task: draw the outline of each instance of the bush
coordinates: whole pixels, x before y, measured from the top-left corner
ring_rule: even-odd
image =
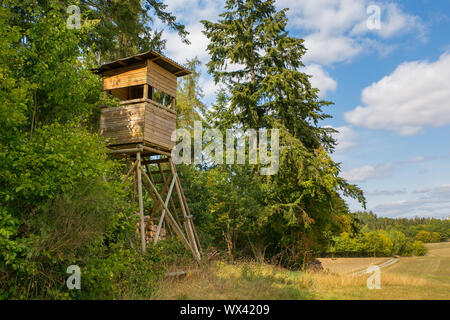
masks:
[[[396,255],[407,256],[412,254],[412,251],[408,245],[408,243],[412,243],[411,242],[406,236],[406,235],[399,231],[394,229],[391,229],[387,234],[387,235],[392,242],[393,243],[392,254]]]
[[[106,250],[102,249],[88,261],[87,265],[82,268],[81,283],[81,290],[75,290],[71,291],[71,297],[79,299],[149,299],[154,293],[159,279],[164,273],[162,268],[155,268],[155,260],[149,258],[152,254],[155,258],[155,254],[150,246],[148,255],[144,255],[139,251],[115,245]]]
[[[413,251],[414,255],[419,256],[424,256],[427,252],[428,251],[426,247],[424,246],[423,242],[419,241],[414,241],[413,246]]]
[[[420,241],[424,243],[435,243],[440,242],[441,237],[439,233],[437,232],[431,232],[423,230],[421,231],[419,231],[415,237],[415,240]]]
[[[427,251],[422,242],[414,242],[409,239],[401,232],[397,230],[390,230],[389,232],[381,231],[373,231],[357,235],[356,237],[352,237],[347,233],[343,233],[339,236],[333,238],[334,244],[328,249],[328,253],[341,256],[380,256],[399,255],[403,256],[420,255],[424,255],[423,250]]]
[[[381,232],[372,231],[364,235],[364,251],[368,254],[372,256],[389,256],[392,252],[393,246],[393,242],[389,239],[385,233]]]

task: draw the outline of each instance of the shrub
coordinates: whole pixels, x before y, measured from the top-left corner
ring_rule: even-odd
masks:
[[[419,241],[414,241],[413,246],[413,251],[414,255],[419,256],[423,256],[427,253],[427,249],[424,245],[423,242]]]
[[[408,245],[411,241],[401,232],[397,230],[393,229],[387,233],[387,235],[392,242],[393,243],[392,254],[397,255],[407,256],[412,254],[412,251],[408,249]]]
[[[368,254],[372,256],[386,256],[391,254],[393,248],[393,244],[391,240],[387,237],[386,233],[373,231],[364,235],[364,251]]]
[[[420,241],[426,243],[433,243],[440,242],[441,237],[439,233],[437,232],[431,232],[423,230],[420,230],[415,237],[415,240]]]
[[[79,299],[149,299],[154,293],[159,279],[163,274],[164,268],[155,268],[155,260],[149,258],[151,254],[155,259],[155,254],[150,246],[148,255],[144,255],[139,251],[130,248],[126,249],[121,246],[114,245],[108,249],[101,248],[96,255],[92,257],[82,269],[81,284],[81,290],[75,290],[71,291],[71,297]]]

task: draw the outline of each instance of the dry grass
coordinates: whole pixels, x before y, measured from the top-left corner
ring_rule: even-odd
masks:
[[[382,258],[376,257],[378,258],[321,258],[317,259],[322,263],[323,268],[333,273],[340,274],[347,274],[362,270],[368,267],[368,266],[383,263],[391,258]]]
[[[300,273],[296,274],[270,265],[251,263],[245,263],[229,264],[222,262],[215,262],[203,268],[200,272],[187,273],[189,274],[181,279],[166,279],[161,284],[160,291],[156,294],[155,299],[198,299],[202,300],[219,299],[228,299],[232,300],[239,299],[305,299],[309,297],[307,290],[302,290],[305,285],[300,281],[298,277]]]
[[[450,299],[450,243],[429,245],[429,254],[424,257],[401,258],[400,262],[382,270],[381,277],[381,290],[369,290],[366,285],[368,275],[361,277],[350,276],[346,274],[328,273],[311,273],[296,271],[291,271],[271,265],[251,262],[245,262],[230,264],[223,262],[213,262],[196,273],[192,273],[181,279],[167,279],[161,283],[160,289],[154,299],[274,299],[365,299],[369,300],[386,299]],[[375,262],[370,258],[364,258],[352,261],[347,258],[340,258],[332,261],[337,269],[347,272],[365,268]],[[382,258],[374,263],[379,263],[387,260]],[[344,266],[338,266],[340,261]]]

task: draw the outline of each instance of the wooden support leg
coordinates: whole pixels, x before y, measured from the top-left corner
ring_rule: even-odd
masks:
[[[136,188],[136,180],[137,170],[135,170],[133,176],[133,183],[132,200],[132,205],[133,207],[135,202]]]
[[[185,246],[193,255],[196,260],[200,263],[200,257],[198,253],[192,247],[190,243],[186,238],[181,229],[174,218],[173,217],[170,211],[163,200],[162,199],[153,183],[152,183],[150,179],[145,172],[141,172],[146,180],[151,187],[153,191],[156,195],[159,201],[165,210],[168,218],[167,221],[168,221],[175,232],[180,238],[182,242]],[[175,181],[175,185],[176,187],[176,183]]]
[[[157,230],[155,236],[154,240],[154,244],[156,244],[158,242],[159,236],[161,230],[165,215],[165,209],[163,209],[159,222]],[[175,184],[176,180],[177,177],[175,175],[173,178],[166,198],[165,205],[167,207],[172,194],[173,188]]]
[[[137,170],[137,174],[138,194],[139,208],[140,222],[140,226],[141,246],[142,252],[145,253],[146,251],[145,227],[144,210],[143,202],[142,183],[142,172],[141,174],[142,167],[140,166],[141,160],[141,154],[139,151],[137,154],[137,163],[138,161]]]
[[[187,211],[188,217],[192,217],[189,207],[187,203],[187,200],[185,196],[184,191],[181,185],[181,182],[178,177],[178,181],[180,185],[181,194],[183,199],[186,211]],[[195,226],[195,225],[192,221],[192,219],[189,219],[190,225],[192,226],[193,234],[194,234],[197,246],[201,253],[202,250],[198,236]]]
[[[191,216],[188,216],[186,211],[185,204],[181,190],[181,184],[179,178],[177,178],[175,185],[177,192],[181,208],[185,222],[188,238],[191,246],[192,246],[196,256],[199,261],[200,259],[200,254],[197,245],[192,226],[191,221]],[[169,159],[169,162],[173,176],[176,176],[176,170],[174,165],[171,159]]]
[[[138,162],[136,160],[134,163],[121,183],[123,185],[128,179],[132,173],[134,173],[135,170],[137,166]]]

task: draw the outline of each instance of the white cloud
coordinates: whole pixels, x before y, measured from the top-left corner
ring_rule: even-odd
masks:
[[[319,63],[325,65],[330,65],[338,62],[349,61],[363,51],[363,48],[361,44],[352,38],[341,36],[336,36],[330,37],[329,35],[322,33],[315,33],[305,37],[305,46],[308,50],[303,60],[307,63]]]
[[[406,189],[403,189],[399,190],[373,190],[365,191],[364,193],[365,195],[376,196],[390,196],[406,194],[407,193]]]
[[[435,156],[416,156],[418,157],[414,157],[405,161],[405,163],[418,163],[427,161],[436,160],[437,157]]]
[[[373,36],[386,39],[415,32],[420,39],[425,39],[425,28],[420,18],[405,12],[396,4],[385,1],[379,1],[375,3],[381,10],[381,29],[368,30],[367,21],[370,16],[367,12],[367,8],[374,3],[370,0],[290,0],[277,0],[278,8],[288,8],[289,25],[305,33],[305,45],[308,50],[305,60],[310,63],[330,64],[350,60],[363,52],[373,49],[373,45],[368,37]]]
[[[323,98],[329,91],[335,91],[337,87],[337,83],[321,66],[316,64],[312,64],[305,67],[304,72],[305,73],[312,76],[310,80],[312,86],[320,90],[319,97]]]
[[[420,187],[416,189],[412,192],[415,193],[427,193],[431,190],[428,188],[424,187]]]
[[[351,169],[352,170],[342,172],[341,176],[345,179],[351,182],[364,182],[370,179],[379,179],[389,177],[391,176],[391,172],[392,165],[388,164],[380,164],[375,166],[367,165],[362,167]]]
[[[426,127],[442,127],[450,123],[450,54],[445,53],[436,62],[420,61],[403,63],[390,75],[364,89],[362,93],[362,101],[365,106],[360,106],[344,115],[346,119],[351,124],[371,129],[382,129],[394,131],[401,135],[406,136],[414,135],[420,132]]]
[[[337,145],[335,151],[338,152],[343,152],[349,149],[358,145],[357,141],[356,140],[356,134],[353,129],[349,126],[345,126],[337,127],[326,126],[334,129],[338,131],[337,133],[333,134],[333,138],[337,141]]]
[[[164,3],[168,6],[168,10],[172,12],[178,19],[184,23],[189,24],[203,20],[216,20],[219,14],[223,12],[224,6],[224,0],[165,0]]]
[[[187,31],[190,33],[187,38],[192,43],[189,45],[184,44],[176,32],[165,32],[165,38],[167,39],[166,48],[166,54],[170,57],[176,61],[180,63],[184,63],[187,59],[191,59],[197,56],[201,61],[206,62],[209,58],[208,52],[206,51],[209,41],[206,36],[202,33],[203,27],[199,22],[194,24],[186,26]]]
[[[382,20],[379,31],[378,29],[369,30],[367,27],[366,19],[357,25],[352,29],[351,34],[357,35],[364,34],[371,32],[376,34],[383,38],[389,38],[399,36],[411,32],[415,32],[420,39],[425,40],[425,29],[419,17],[407,14],[401,11],[401,10],[395,3],[388,3],[381,6],[382,10]]]
[[[289,8],[288,14],[289,20],[288,29],[292,32],[296,30],[301,30],[308,51],[303,60],[309,67],[314,78],[312,79],[313,85],[321,90],[321,98],[328,92],[336,90],[336,81],[329,76],[319,65],[329,65],[340,62],[349,61],[366,51],[376,50],[383,55],[389,53],[395,46],[383,44],[377,40],[368,38],[370,34],[383,38],[388,38],[397,34],[409,32],[420,29],[422,25],[419,19],[404,12],[395,4],[389,3],[385,0],[377,1],[383,12],[383,20],[385,29],[375,32],[363,29],[368,16],[365,9],[373,2],[369,0],[279,0],[275,3],[278,9]],[[203,27],[199,20],[217,21],[218,15],[224,11],[224,0],[166,0],[167,9],[174,14],[179,22],[183,23],[190,34],[187,38],[191,41],[191,45],[186,45],[182,43],[177,33],[170,30],[160,21],[155,21],[157,27],[165,29],[164,36],[167,40],[166,54],[178,62],[183,63],[188,59],[198,56],[203,65],[207,63],[209,58],[206,48],[208,44],[208,40],[202,32]],[[209,94],[213,95],[216,89],[214,85],[210,83],[211,79],[207,74],[204,65],[201,70],[202,74],[202,81],[206,86],[204,91],[207,99]],[[209,100],[214,98],[210,95]]]
[[[328,33],[342,33],[353,27],[359,21],[366,17],[365,11],[366,5],[365,0],[294,0],[279,0],[277,3],[279,8],[289,8],[288,16],[290,24],[297,28],[315,31],[322,31]]]
[[[404,200],[404,199],[378,205],[374,208],[375,212],[385,216],[406,217],[420,216],[429,217],[447,217],[450,213],[450,184],[445,184],[432,188],[421,188],[417,189],[412,193],[419,194],[424,194],[420,198]]]

